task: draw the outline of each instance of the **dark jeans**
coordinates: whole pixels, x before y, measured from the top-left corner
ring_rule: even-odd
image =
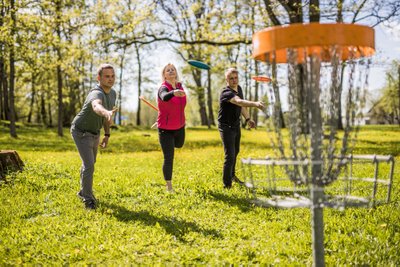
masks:
[[[237,156],[239,152],[240,148],[241,130],[240,126],[236,127],[231,127],[227,125],[219,125],[219,130],[223,145],[224,149],[224,155],[223,178],[223,182],[226,187],[230,187],[232,184],[232,177],[235,176],[235,168]]]
[[[164,180],[168,181],[172,180],[173,165],[174,155],[174,151],[175,147],[180,149],[183,145],[185,140],[185,126],[177,130],[170,130],[158,129],[159,133],[159,140],[163,153],[164,157],[163,170]]]

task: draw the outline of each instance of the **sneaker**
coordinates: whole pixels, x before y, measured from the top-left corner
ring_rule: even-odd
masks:
[[[94,199],[85,199],[81,193],[80,190],[77,194],[77,195],[82,201],[85,205],[85,208],[94,210],[95,209],[97,208],[96,201],[95,197]]]
[[[97,208],[96,203],[94,200],[86,200],[88,201],[84,201],[85,205],[86,210],[87,209],[89,209],[93,210]]]
[[[232,181],[237,183],[241,185],[244,185],[244,182],[239,179],[238,177],[234,176],[232,177]]]
[[[169,179],[169,181],[166,181],[166,188],[167,192],[172,193],[174,192],[173,185],[172,187],[172,183]]]
[[[82,194],[80,190],[77,194],[78,197],[84,202],[85,202],[85,198]],[[92,194],[92,199],[96,202],[97,202],[97,198],[93,195]]]
[[[81,193],[80,190],[77,194],[77,195],[83,202],[85,199]]]

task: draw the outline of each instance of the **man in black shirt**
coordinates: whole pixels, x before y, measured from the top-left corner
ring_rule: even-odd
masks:
[[[255,122],[250,117],[247,107],[255,107],[263,110],[265,107],[263,102],[259,101],[249,101],[243,99],[243,93],[241,87],[239,86],[238,73],[237,69],[233,68],[229,68],[225,74],[227,85],[223,90],[220,96],[220,108],[218,114],[218,126],[224,148],[224,152],[223,181],[225,188],[230,188],[232,185],[232,181],[243,183],[236,177],[235,172],[236,159],[240,149],[241,128],[240,125],[240,114],[244,117],[246,122],[250,128],[255,128]]]

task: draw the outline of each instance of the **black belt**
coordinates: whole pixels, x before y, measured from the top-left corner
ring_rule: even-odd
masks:
[[[231,125],[224,123],[219,123],[219,125],[217,126],[221,127],[236,128],[240,128],[240,120],[239,122],[234,124],[235,125]]]
[[[85,132],[90,133],[94,135],[98,135],[100,133],[97,133],[89,131],[84,131],[85,134]]]
[[[76,127],[74,128],[80,132],[85,133],[89,133],[94,135],[98,135],[99,133],[100,132],[95,132],[84,130],[79,129],[79,128]]]

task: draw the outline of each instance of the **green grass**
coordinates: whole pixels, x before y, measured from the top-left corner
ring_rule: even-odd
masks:
[[[250,204],[245,190],[236,185],[230,190],[222,189],[222,173],[223,151],[218,131],[201,128],[187,129],[185,148],[176,150],[173,181],[176,194],[167,194],[161,172],[162,156],[158,142],[156,130],[130,129],[113,130],[109,148],[99,153],[95,172],[94,185],[95,193],[100,202],[97,211],[86,211],[76,195],[79,188],[79,177],[80,159],[67,129],[63,138],[57,137],[55,129],[30,128],[21,126],[18,130],[19,139],[11,139],[6,128],[0,125],[0,149],[16,149],[26,165],[24,172],[7,175],[7,182],[0,182],[0,265],[29,264],[39,265],[92,264],[121,265],[129,264],[162,265],[228,265],[266,264],[271,265],[312,265],[310,209],[278,209],[257,207]],[[343,210],[324,209],[325,235],[325,259],[328,266],[351,265],[395,266],[400,264],[398,249],[400,245],[400,168],[396,165],[392,202],[372,209],[360,209],[350,208]],[[389,154],[395,155],[398,163],[400,158],[400,128],[387,127],[365,127],[360,130],[356,153]],[[260,157],[273,154],[266,131],[260,129],[256,131],[243,131],[240,157]]]

